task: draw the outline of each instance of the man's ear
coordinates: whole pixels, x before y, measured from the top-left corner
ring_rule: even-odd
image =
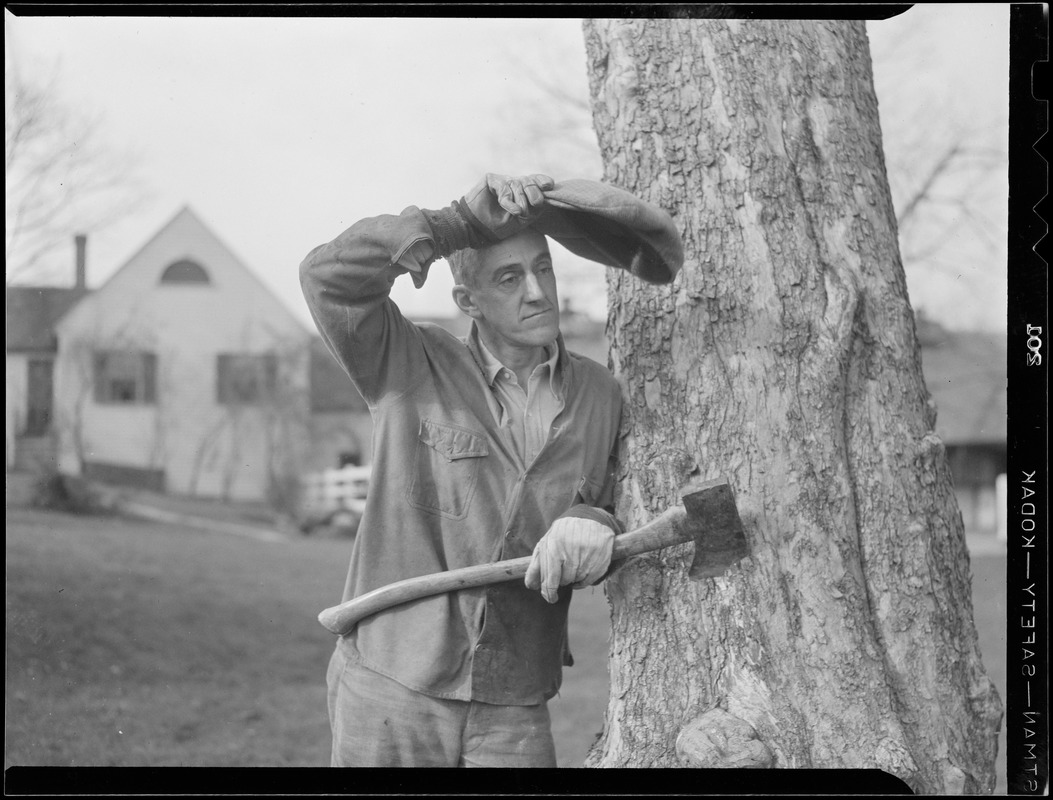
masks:
[[[477,318],[481,315],[478,305],[476,303],[470,288],[466,286],[458,284],[453,287],[452,294],[454,301],[460,310],[470,317]]]

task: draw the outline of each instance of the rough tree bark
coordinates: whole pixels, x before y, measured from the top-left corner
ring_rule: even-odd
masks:
[[[603,733],[586,762],[590,766],[755,766],[883,769],[923,792],[991,792],[1002,704],[981,663],[971,606],[969,556],[942,443],[934,433],[935,411],[925,387],[886,177],[864,22],[693,20],[589,20],[585,24],[590,90],[607,180],[670,210],[682,231],[687,257],[682,274],[668,287],[644,286],[622,272],[609,276],[610,362],[627,395],[618,512],[629,525],[642,524],[674,502],[685,479],[727,477],[736,493],[752,554],[722,578],[688,582],[685,551],[635,558],[605,582],[612,611],[609,700]]]

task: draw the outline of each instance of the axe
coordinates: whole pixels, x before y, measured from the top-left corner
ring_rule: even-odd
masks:
[[[703,483],[690,483],[681,489],[683,505],[671,507],[658,517],[639,529],[615,536],[611,562],[678,544],[694,542],[694,553],[688,576],[694,580],[722,575],[728,568],[748,554],[747,542],[731,488],[725,480],[714,480]],[[524,578],[532,556],[518,558],[415,577],[387,585],[325,610],[318,617],[321,624],[336,635],[348,634],[360,620],[394,606],[439,594]]]

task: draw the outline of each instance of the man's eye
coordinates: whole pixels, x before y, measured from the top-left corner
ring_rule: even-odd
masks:
[[[510,274],[503,277],[499,282],[501,286],[514,286],[519,280],[519,276],[515,274]]]

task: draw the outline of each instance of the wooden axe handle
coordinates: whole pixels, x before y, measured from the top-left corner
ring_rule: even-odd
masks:
[[[519,558],[416,577],[387,585],[323,611],[318,618],[322,625],[335,634],[344,635],[351,631],[360,620],[391,607],[438,594],[499,583],[525,577],[532,556]],[[687,512],[683,506],[674,506],[641,528],[615,537],[612,556],[613,561],[674,545],[694,541],[697,530],[687,523]]]

